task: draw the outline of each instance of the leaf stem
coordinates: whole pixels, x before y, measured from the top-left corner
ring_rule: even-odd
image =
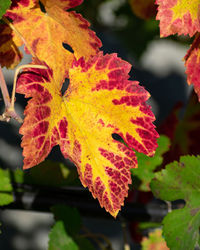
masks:
[[[7,87],[3,74],[1,66],[0,67],[0,85],[3,97],[4,103],[5,103],[5,107],[6,109],[10,107],[10,98]]]
[[[0,121],[5,121],[9,122],[10,120],[10,118],[14,118],[16,120],[20,123],[24,122],[23,121],[20,116],[16,113],[14,107],[12,107],[10,98],[6,83],[3,74],[1,66],[0,68],[0,86],[2,93],[5,106],[5,110],[3,114],[1,115],[0,116]]]
[[[42,65],[37,65],[25,64],[27,65],[22,65],[18,67],[17,68],[15,72],[13,86],[11,101],[11,107],[14,109],[15,96],[16,90],[17,77],[20,71],[21,70],[25,68],[29,68],[44,69],[49,69],[46,66]]]

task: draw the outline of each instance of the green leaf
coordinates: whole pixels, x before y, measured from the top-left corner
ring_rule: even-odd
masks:
[[[0,0],[0,20],[4,14],[5,14],[7,10],[10,6],[11,4],[11,0]]]
[[[60,221],[57,221],[55,225],[53,227],[49,235],[49,241],[48,250],[79,250],[78,246],[77,245],[73,239],[68,234],[65,229],[65,227],[64,222]]]
[[[12,186],[10,182],[10,179],[8,174],[8,170],[6,170],[0,169],[0,204],[1,206],[6,205],[7,205],[12,202],[13,202],[13,198],[12,191],[13,190]]]
[[[169,140],[166,136],[160,136],[157,141],[158,143],[158,147],[154,156],[153,157],[149,157],[141,153],[136,152],[136,154],[138,161],[138,168],[132,169],[131,170],[132,176],[133,174],[133,180],[136,176],[141,182],[139,188],[142,191],[150,191],[150,189],[149,185],[154,176],[154,172],[156,168],[162,164],[163,160],[163,159],[162,155],[169,150],[170,141]]]
[[[184,156],[180,158],[180,162],[174,162],[166,166],[166,169],[160,172],[155,174],[155,178],[151,184],[151,188],[155,196],[158,198],[169,201],[174,201],[180,199],[184,199],[186,203],[184,208],[173,211],[166,216],[163,221],[164,226],[163,231],[168,246],[171,250],[175,250],[179,249],[184,250],[190,250],[194,249],[195,245],[199,240],[200,214],[200,156],[197,157],[193,156]]]
[[[50,208],[53,213],[56,221],[58,221],[62,220],[63,222],[67,233],[72,236],[76,235],[80,230],[81,224],[81,218],[79,213],[77,209],[75,208],[70,207],[62,205],[57,205]]]

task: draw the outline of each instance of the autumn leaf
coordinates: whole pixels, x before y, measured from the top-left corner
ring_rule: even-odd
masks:
[[[93,31],[89,29],[89,23],[79,14],[73,11],[64,11],[63,9],[67,10],[70,7],[76,6],[75,3],[81,3],[81,1],[75,1],[72,5],[72,1],[58,1],[56,6],[55,1],[53,6],[52,1],[48,0],[44,1],[47,6],[44,5],[46,13],[42,12],[37,0],[29,0],[25,2],[21,0],[16,3],[13,2],[11,9],[7,11],[5,16],[13,20],[13,27],[17,30],[24,42],[27,50],[41,61],[45,62],[54,72],[54,77],[58,82],[62,82],[67,75],[67,71],[71,66],[74,59],[78,59],[83,56],[86,60],[92,55],[96,54],[101,46],[101,43]],[[16,39],[16,32],[10,30],[9,36],[2,37],[0,51],[2,54],[7,52],[3,49],[4,43],[12,43],[17,48],[19,44],[15,44],[13,37]],[[63,43],[69,45],[70,50],[68,50],[63,47]],[[56,71],[57,67],[60,69]],[[64,78],[64,73],[66,74]]]
[[[161,21],[160,22],[160,33],[161,37],[165,37],[173,34],[184,35],[188,35],[188,34],[192,37],[196,32],[200,30],[199,12],[200,2],[196,0],[184,1],[186,0],[157,0],[155,4],[158,4],[158,13],[156,19]]]
[[[0,24],[0,38],[1,36],[0,43],[0,63],[1,67],[6,67],[12,69],[18,65],[22,58],[22,54],[19,50],[18,47],[19,47],[23,44],[20,38],[14,34],[10,28],[10,27],[5,24]]]
[[[193,84],[194,85],[194,89],[198,96],[200,102],[200,82],[199,78],[200,70],[200,33],[198,33],[195,38],[192,44],[185,57],[185,62],[187,78],[187,81],[189,85]]]
[[[116,216],[128,192],[128,186],[131,182],[131,175],[129,169],[137,166],[137,161],[134,153],[131,148],[151,156],[153,155],[157,146],[156,139],[158,135],[154,128],[153,122],[155,118],[148,105],[145,103],[149,97],[148,92],[135,81],[128,80],[131,66],[130,64],[118,58],[116,54],[106,55],[100,54],[90,58],[87,63],[83,58],[73,63],[73,67],[69,71],[69,79],[70,83],[68,88],[63,96],[60,91],[56,86],[55,80],[50,69],[46,70],[35,69],[31,72],[27,70],[19,76],[17,91],[22,94],[27,98],[31,97],[25,110],[25,119],[20,131],[23,136],[22,145],[24,158],[24,169],[32,167],[44,160],[50,152],[53,146],[58,144],[64,156],[74,162],[77,167],[80,178],[83,185],[88,187],[94,197],[98,199],[101,205],[114,216]],[[128,147],[112,138],[113,133],[120,135]]]
[[[182,249],[193,250],[198,242],[199,240],[200,214],[200,191],[199,193],[200,185],[199,179],[200,177],[200,157],[190,156],[182,156],[179,162],[176,161],[166,166],[166,169],[159,172],[155,174],[155,179],[152,181],[151,186],[153,192],[156,197],[168,201],[172,201],[185,199],[186,204],[183,208],[177,209],[169,213],[165,217],[163,221],[163,231],[165,239],[169,248],[172,249]]]
[[[149,19],[155,16],[156,12],[156,9],[155,0],[129,0],[130,5],[132,10],[134,14],[140,18],[145,19]]]
[[[142,245],[142,250],[169,250],[163,237],[162,236],[162,231],[161,229],[157,229],[154,231],[149,233],[149,237],[143,237],[141,245]]]

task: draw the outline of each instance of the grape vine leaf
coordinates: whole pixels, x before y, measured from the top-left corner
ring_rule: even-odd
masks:
[[[165,37],[173,34],[184,35],[188,35],[188,34],[192,37],[196,32],[200,31],[199,10],[200,3],[196,0],[184,1],[186,0],[157,0],[156,3],[158,6],[158,13],[156,19],[160,21],[160,33],[161,37]]]
[[[134,14],[140,18],[145,19],[149,19],[155,16],[156,14],[156,9],[155,0],[130,0],[129,2],[131,6],[131,8]]]
[[[80,233],[81,228],[82,224],[81,217],[77,209],[72,207],[61,205],[57,205],[52,207],[51,208],[52,213],[53,212],[56,222],[62,222],[62,227],[60,226],[55,229],[55,226],[53,227],[54,233],[51,237],[51,243],[57,244],[56,243],[57,239],[54,239],[57,237],[56,234],[59,234],[60,229],[62,231],[61,234],[65,233],[65,238],[71,237],[70,238],[70,240],[73,240],[75,244],[77,244],[78,249],[81,250],[81,249],[94,250],[94,247],[88,239],[83,237]],[[65,230],[63,233],[63,225]]]
[[[0,20],[10,6],[11,4],[11,0],[0,0]]]
[[[68,249],[73,250],[79,250],[79,248],[78,246],[71,236],[67,233],[65,229],[64,222],[62,221],[57,221],[51,230],[49,237],[48,250],[64,250]]]
[[[168,151],[169,150],[170,142],[168,138],[166,136],[162,135],[157,141],[158,145],[154,156],[153,157],[149,157],[141,153],[136,152],[136,154],[138,162],[138,168],[131,169],[131,172],[133,176],[133,182],[135,176],[139,178],[141,181],[141,183],[139,187],[139,190],[144,191],[150,191],[150,189],[149,185],[154,176],[154,171],[155,171],[157,167],[161,165],[163,161],[163,159],[162,155]]]
[[[192,44],[185,57],[185,62],[187,78],[187,81],[189,85],[192,84],[194,85],[194,89],[198,97],[200,102],[200,82],[199,78],[200,70],[199,58],[200,54],[200,33],[198,33],[195,38]]]
[[[24,159],[24,169],[32,167],[43,161],[50,152],[53,146],[59,145],[64,156],[74,162],[77,167],[80,178],[83,185],[88,187],[94,197],[98,199],[101,205],[114,216],[116,216],[121,207],[128,192],[128,186],[131,182],[131,178],[129,169],[137,166],[137,160],[134,153],[131,148],[151,156],[153,155],[157,146],[156,138],[158,137],[155,127],[152,123],[155,119],[150,107],[145,103],[150,96],[148,92],[135,81],[128,80],[131,66],[130,64],[118,58],[116,54],[104,55],[100,53],[86,61],[82,57],[79,61],[74,61],[73,67],[69,70],[69,79],[70,83],[68,88],[64,95],[57,89],[51,70],[45,70],[35,69],[31,72],[27,69],[21,75],[18,80],[17,92],[25,95],[26,99],[32,97],[25,110],[25,119],[20,131],[23,136],[22,143]],[[128,147],[112,138],[113,133],[119,134],[128,146]]]
[[[40,8],[39,1],[33,0],[23,1],[21,0],[12,5],[10,9],[6,12],[5,16],[11,19],[13,27],[17,30],[26,46],[26,50],[41,61],[45,62],[53,71],[54,77],[59,82],[64,81],[64,77],[66,77],[68,72],[66,69],[71,67],[72,63],[75,58],[78,59],[83,56],[87,60],[91,55],[95,55],[101,46],[101,42],[97,37],[93,31],[89,28],[90,24],[79,14],[73,11],[65,11],[72,5],[72,1],[56,1],[57,4],[51,5],[52,1],[49,0],[43,1],[46,13],[43,13]],[[1,61],[1,65],[5,65],[8,66],[6,61],[10,61],[9,59],[10,54],[19,53],[17,48],[18,44],[14,43],[17,36],[19,40],[19,35],[17,34],[9,28],[10,33],[8,34],[1,33],[0,52],[2,54]],[[72,49],[70,50],[65,49],[63,44],[68,44]],[[75,1],[73,6],[77,3],[81,3],[81,1]],[[6,44],[13,45],[9,47],[4,45]],[[62,8],[58,6],[62,2]]]
[[[162,231],[161,229],[157,229],[152,232],[149,233],[148,238],[146,237],[143,238],[141,243],[142,247],[142,250],[169,250],[163,237],[162,236]]]
[[[200,156],[197,157],[193,156],[182,156],[179,162],[174,162],[166,166],[166,169],[159,172],[155,174],[155,179],[152,181],[151,186],[153,192],[156,197],[165,200],[170,201],[174,201],[180,199],[185,199],[186,204],[183,208],[174,210],[165,216],[163,223],[163,231],[167,244],[170,249],[185,249],[190,250],[194,249],[195,245],[199,240],[200,214],[200,192],[199,194],[200,184],[199,180],[200,178]]]
[[[0,184],[0,206],[8,205],[9,203],[13,202],[13,197],[12,190],[13,190],[12,186],[10,182],[10,178],[8,176],[8,170],[6,170],[0,169],[0,181],[1,179]]]

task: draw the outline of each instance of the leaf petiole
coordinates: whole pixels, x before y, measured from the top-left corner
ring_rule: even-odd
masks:
[[[47,69],[47,67],[43,65],[32,65],[26,64],[28,65],[23,65],[18,67],[15,72],[14,80],[13,85],[12,96],[10,100],[10,98],[7,87],[2,71],[1,66],[0,69],[0,87],[2,92],[3,98],[5,105],[5,110],[3,114],[1,115],[0,116],[0,121],[4,121],[9,122],[11,118],[12,118],[16,120],[20,123],[24,122],[23,121],[21,117],[16,113],[14,106],[15,101],[16,85],[17,81],[17,77],[20,71],[21,70],[25,68],[32,68],[43,69]]]
[[[15,95],[16,89],[17,77],[20,71],[21,70],[27,68],[45,69],[49,69],[46,66],[42,65],[35,65],[25,64],[27,65],[22,65],[18,67],[17,68],[15,72],[13,86],[11,101],[11,106],[14,110]]]
[[[19,122],[22,123],[23,120],[21,118],[15,111],[13,107],[12,109],[11,102],[7,87],[2,71],[1,66],[0,68],[0,87],[2,92],[3,98],[5,105],[5,110],[3,114],[1,115],[0,116],[0,121],[4,121],[9,122],[11,117],[12,118],[13,118]]]

